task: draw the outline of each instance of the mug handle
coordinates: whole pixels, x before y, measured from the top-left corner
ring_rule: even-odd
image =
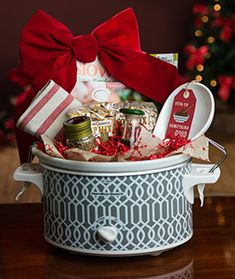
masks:
[[[13,177],[16,181],[23,181],[25,182],[20,192],[17,194],[16,199],[17,200],[19,200],[20,196],[25,192],[31,183],[34,183],[39,189],[42,195],[43,193],[43,177],[42,170],[39,164],[31,163],[25,163],[18,167],[15,171]]]

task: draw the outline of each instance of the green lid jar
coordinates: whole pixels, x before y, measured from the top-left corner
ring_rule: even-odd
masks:
[[[141,121],[141,117],[145,115],[144,111],[135,109],[123,108],[119,110],[125,117],[124,125],[123,129],[122,140],[123,143],[131,147],[132,148],[133,147],[135,142],[138,138],[140,134],[142,128]]]
[[[94,137],[92,133],[91,125],[91,121],[90,117],[84,116],[76,116],[65,121],[63,125],[64,125],[65,132],[66,136],[66,141],[69,147],[76,147],[85,150],[89,151],[90,150],[94,147]]]
[[[125,108],[121,108],[119,111],[125,115],[137,116],[141,116],[145,115],[144,111],[135,109]]]

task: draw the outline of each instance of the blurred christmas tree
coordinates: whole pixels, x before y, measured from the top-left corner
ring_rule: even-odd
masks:
[[[9,86],[11,92],[12,93],[8,95],[8,98],[4,100],[6,102],[2,103],[0,102],[1,106],[0,107],[0,148],[5,146],[8,145],[16,145],[15,130],[14,117],[15,111],[17,107],[22,101],[28,93],[29,87],[24,87],[26,88],[22,91],[21,92],[21,88],[16,87],[12,86],[12,87]],[[14,83],[14,75],[12,75],[11,79]]]
[[[210,0],[199,4],[195,4],[193,8],[194,17],[193,38],[191,42],[185,46],[186,64],[186,73],[189,78],[200,81],[211,89],[211,91],[215,93],[218,98],[230,105],[235,111],[235,0]]]
[[[12,112],[8,112],[10,111],[5,109],[0,109],[0,147],[2,146],[11,144],[15,142],[15,138],[14,125],[13,121]]]

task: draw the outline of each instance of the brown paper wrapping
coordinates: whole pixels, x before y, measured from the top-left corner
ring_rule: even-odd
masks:
[[[152,155],[157,154],[162,151],[158,146],[164,146],[163,142],[158,138],[154,137],[149,131],[143,130],[141,133],[139,138],[134,147],[128,151],[125,155],[110,156],[106,156],[87,151],[82,150],[77,148],[70,148],[66,150],[61,154],[56,147],[55,142],[45,135],[42,135],[42,139],[45,147],[45,152],[51,156],[67,159],[81,161],[89,161],[104,162],[117,161],[121,162],[130,160],[130,158],[134,158],[137,160],[141,160]],[[174,151],[166,156],[172,156],[176,154],[185,154],[198,159],[202,160],[209,161],[209,155],[208,157],[209,149],[209,143],[208,138],[203,135],[182,147]]]

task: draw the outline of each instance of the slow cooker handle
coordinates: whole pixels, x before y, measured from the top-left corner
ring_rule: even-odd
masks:
[[[198,164],[194,163],[193,165],[192,163],[192,172],[184,176],[182,183],[184,191],[184,194],[189,203],[193,204],[194,202],[194,190],[193,186],[198,185],[199,196],[201,201],[201,207],[203,204],[203,200],[204,198],[203,193],[205,185],[205,184],[210,183],[208,184],[214,183],[217,181],[220,175],[220,170],[218,167],[211,172],[210,171],[213,167],[215,165],[211,164]]]
[[[201,206],[203,205],[204,197],[204,193],[205,183],[215,183],[218,179],[220,175],[220,171],[219,167],[222,163],[227,157],[227,152],[226,148],[213,140],[209,138],[208,139],[210,144],[211,144],[216,148],[222,152],[222,156],[221,157],[216,163],[212,165],[208,164],[192,164],[192,170],[190,174],[186,175],[183,179],[183,183],[184,193],[187,200],[188,200],[192,205],[194,201],[194,193],[193,186],[198,185],[198,189],[199,195],[201,202]]]
[[[23,164],[16,169],[13,176],[16,181],[22,181],[26,182],[23,186],[20,192],[17,194],[16,199],[17,200],[19,199],[21,195],[25,192],[30,184],[33,183],[38,187],[42,195],[43,193],[43,177],[42,170],[39,164],[33,163],[26,163],[24,164]]]

